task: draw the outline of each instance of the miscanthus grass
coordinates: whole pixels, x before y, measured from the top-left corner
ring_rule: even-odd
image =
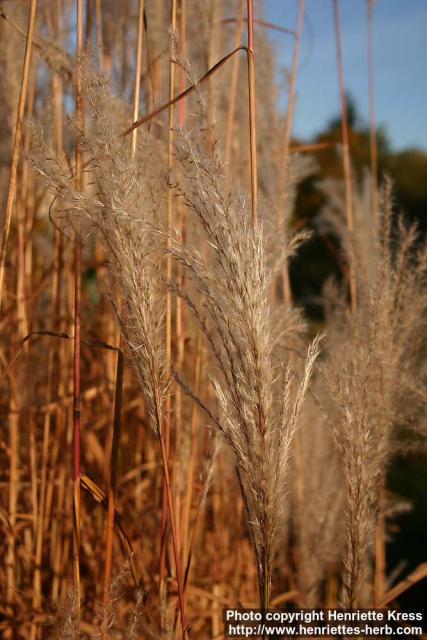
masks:
[[[218,405],[218,413],[212,418],[234,452],[236,467],[257,562],[261,608],[269,607],[272,563],[281,532],[283,505],[286,493],[290,451],[313,366],[319,350],[319,339],[315,339],[308,349],[301,379],[297,380],[287,361],[276,363],[274,351],[275,344],[270,299],[272,272],[267,265],[266,245],[262,224],[252,220],[245,196],[229,190],[226,185],[221,153],[217,147],[208,149],[206,141],[194,130],[189,131],[179,130],[176,136],[176,153],[182,175],[171,186],[201,226],[209,249],[209,260],[193,247],[174,239],[171,249],[175,258],[185,269],[189,283],[186,290],[171,282],[177,294],[182,296],[195,317],[211,348],[216,363],[212,381]]]
[[[163,201],[157,180],[152,178],[156,163],[153,153],[131,154],[130,145],[119,139],[120,125],[124,118],[123,107],[110,93],[105,79],[91,70],[87,62],[84,67],[85,98],[88,106],[88,126],[81,143],[85,153],[88,189],[81,193],[73,189],[65,157],[59,157],[50,146],[43,146],[33,163],[35,167],[64,203],[63,207],[71,222],[78,217],[89,223],[86,233],[96,233],[108,250],[107,259],[111,298],[140,382],[143,388],[148,408],[156,429],[160,430],[162,425],[160,406],[169,383],[165,376],[163,324],[164,315],[163,290],[157,236],[154,231],[159,219],[158,213]]]
[[[342,606],[353,607],[370,602],[372,597],[363,587],[372,552],[373,531],[379,519],[386,473],[395,452],[407,442],[403,432],[419,427],[425,407],[425,371],[422,354],[425,343],[425,326],[427,306],[427,249],[415,226],[406,224],[401,216],[394,214],[390,182],[386,182],[382,195],[381,213],[368,222],[364,216],[369,208],[359,208],[356,233],[350,236],[344,231],[336,210],[330,209],[325,215],[342,236],[347,258],[353,265],[357,278],[357,308],[350,314],[346,303],[336,292],[330,292],[328,317],[329,335],[323,372],[330,392],[330,416],[336,443],[342,459],[347,487],[346,508],[346,543],[341,600]]]
[[[112,302],[130,355],[143,391],[146,407],[159,440],[171,527],[183,632],[186,628],[176,532],[167,458],[167,447],[164,434],[165,402],[170,381],[166,366],[164,334],[165,300],[164,282],[158,237],[155,231],[159,225],[159,206],[162,202],[158,176],[153,173],[157,165],[154,153],[149,153],[150,146],[146,145],[143,155],[132,150],[129,144],[121,140],[119,125],[124,122],[120,103],[112,97],[107,82],[85,63],[83,73],[83,82],[89,115],[89,122],[84,133],[77,131],[87,161],[88,189],[84,192],[77,191],[70,182],[68,169],[63,159],[45,147],[33,164],[46,181],[66,203],[72,220],[87,220],[90,229],[103,242],[106,252]]]

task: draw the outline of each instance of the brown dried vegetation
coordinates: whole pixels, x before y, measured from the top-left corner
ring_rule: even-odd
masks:
[[[289,260],[311,233],[291,229],[299,181],[309,174],[315,160],[293,153],[290,145],[291,107],[285,128],[275,104],[274,53],[263,26],[255,24],[255,44],[249,29],[249,45],[222,62],[243,38],[247,4],[233,1],[113,2],[84,2],[84,55],[75,56],[75,13],[73,2],[39,2],[28,84],[21,84],[28,15],[26,3],[1,3],[2,211],[11,211],[11,227],[2,235],[6,258],[0,322],[1,495],[0,631],[7,638],[77,638],[99,633],[104,638],[222,637],[221,610],[224,606],[365,606],[387,604],[407,583],[389,589],[384,564],[387,516],[395,510],[387,491],[387,471],[397,451],[425,438],[426,369],[423,360],[425,345],[427,250],[423,239],[396,214],[388,180],[383,188],[380,210],[373,208],[377,193],[368,176],[360,191],[350,182],[324,185],[327,203],[316,231],[338,237],[343,275],[341,284],[329,283],[324,292],[325,323],[315,329],[292,302],[287,275]],[[6,195],[19,98],[24,85],[26,122],[19,145],[16,187]],[[81,361],[74,360],[81,377],[81,416],[73,383],[73,347],[81,348]],[[64,117],[77,87],[82,86],[83,122],[75,112]],[[126,137],[133,118],[155,110],[156,114]],[[184,101],[159,109],[172,96],[193,85]],[[75,295],[81,294],[81,340],[77,334]],[[344,220],[351,186],[352,228]],[[143,83],[140,103],[131,107],[139,79]],[[81,473],[72,485],[72,453]],[[240,56],[246,51],[249,61],[249,81]],[[76,180],[75,149],[83,180]],[[82,260],[72,257],[75,237]],[[142,40],[142,66],[135,61]],[[168,33],[171,15],[178,33]],[[296,61],[289,84],[295,85]]]

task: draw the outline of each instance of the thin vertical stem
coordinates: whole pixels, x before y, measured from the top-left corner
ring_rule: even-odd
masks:
[[[172,477],[176,479],[177,486],[181,486],[181,461],[178,448],[181,442],[182,418],[182,392],[180,386],[176,385],[174,397],[175,408],[174,419],[175,442],[177,443],[177,454],[173,459]],[[184,304],[181,296],[176,296],[175,305],[175,330],[176,352],[176,367],[181,371],[184,364],[185,356]],[[178,44],[180,57],[185,56],[186,21],[186,0],[180,0],[178,25],[179,37]],[[184,243],[186,238],[185,224],[186,220],[185,211],[182,203],[178,200],[176,217],[179,231]],[[177,530],[180,540],[180,544],[185,545],[181,535],[181,492],[177,491],[175,497],[175,511],[177,522]],[[186,115],[186,103],[183,99],[177,106],[177,120],[180,127],[184,126]],[[185,90],[186,73],[181,65],[178,70],[178,89],[179,93]],[[176,278],[182,288],[184,280],[182,265],[177,264],[176,269]]]
[[[135,70],[134,92],[133,109],[133,122],[138,121],[139,111],[141,80],[142,56],[143,45],[144,23],[144,0],[139,0],[138,12],[137,35],[136,65]],[[132,131],[132,154],[134,155],[136,151],[137,134],[138,130],[137,128]]]
[[[369,102],[370,124],[370,154],[371,176],[371,217],[376,215],[378,207],[378,162],[377,143],[376,120],[375,93],[373,50],[373,0],[367,0],[367,15],[368,37],[368,80]]]
[[[228,106],[225,141],[224,148],[224,159],[227,166],[228,166],[230,161],[234,119],[236,104],[238,80],[240,63],[240,55],[233,56],[230,84],[229,101]],[[234,36],[233,49],[236,49],[241,44],[244,22],[244,0],[238,0],[240,7],[240,12]]]
[[[101,71],[104,71],[104,47],[103,30],[102,19],[101,0],[95,0],[95,11],[96,33],[97,40],[98,58],[98,63]]]
[[[353,213],[352,190],[351,172],[347,108],[343,72],[342,49],[341,45],[340,26],[338,0],[332,0],[333,4],[334,20],[336,44],[336,53],[338,74],[341,109],[342,149],[342,154],[345,194],[346,216],[347,226],[351,242],[354,228]],[[351,306],[353,312],[356,308],[356,283],[354,266],[352,256],[349,256],[349,272],[350,294]]]
[[[23,167],[20,178],[20,195],[17,199],[16,205],[18,222],[18,281],[17,302],[19,323],[18,334],[21,340],[29,333],[28,319],[26,307],[27,291],[31,291],[31,283],[26,287],[25,259],[29,244],[31,244],[31,227],[27,219],[30,206],[31,176],[27,162]],[[45,471],[47,461],[44,456],[46,452],[43,446],[41,465],[37,460],[36,443],[34,426],[30,419],[29,423],[30,435],[30,462],[32,483],[33,523],[34,536],[32,550],[34,557],[33,606],[35,611],[41,610],[41,564],[39,551],[41,546],[40,533],[44,521],[42,501],[45,497],[46,476]],[[35,81],[34,74],[30,74],[26,115],[30,120],[33,116],[35,93]],[[23,137],[23,145],[24,154],[28,156],[31,138],[27,130]],[[36,638],[39,626],[33,621],[30,628],[30,639]],[[40,483],[38,487],[36,470],[41,467]],[[48,356],[48,386],[50,385],[49,366],[50,359]],[[23,349],[28,359],[28,343]],[[44,420],[45,424],[49,419],[49,412],[46,412]],[[26,367],[26,376],[29,372],[27,358]],[[45,436],[46,427],[44,427],[43,445]],[[38,488],[39,490],[39,502],[37,502]]]
[[[73,471],[72,475],[73,483],[73,551],[74,585],[78,610],[80,614],[80,595],[81,591],[80,582],[80,459],[81,453],[80,449],[81,425],[80,411],[81,393],[80,367],[81,363],[81,251],[79,228],[76,227],[74,241],[74,343],[73,366]],[[75,158],[75,185],[77,190],[82,190],[82,152],[80,138],[83,128],[83,108],[81,62],[81,58],[83,50],[83,0],[77,0],[77,27],[75,104],[77,128]]]
[[[168,111],[168,129],[167,152],[167,160],[168,170],[172,169],[173,161],[173,133],[175,106],[170,104]],[[166,334],[166,353],[168,372],[170,371],[171,363],[171,335],[172,331],[171,326],[171,296],[169,292],[167,299]],[[172,191],[168,190],[167,213],[167,222],[168,242],[170,245],[170,234],[172,230],[173,220],[173,204]],[[172,100],[174,96],[175,78],[175,65],[172,59],[173,51],[171,46],[169,68],[169,100]],[[172,0],[171,5],[171,14],[170,27],[173,33],[176,31],[177,13],[177,4],[176,0]],[[172,259],[170,255],[167,262],[167,276],[169,280],[172,275]]]
[[[108,469],[109,476],[108,481],[108,495],[106,540],[103,593],[104,619],[102,632],[104,640],[108,639],[108,624],[107,624],[110,594],[114,535],[115,504],[116,500],[117,472],[117,467],[121,421],[121,414],[124,367],[122,350],[124,346],[123,336],[120,335],[116,369],[113,428],[110,459]],[[137,30],[137,39],[135,69],[133,109],[133,122],[138,119],[139,111],[143,41],[144,19],[144,0],[139,0]],[[132,131],[132,157],[136,152],[138,129]]]
[[[384,597],[385,589],[384,578],[386,570],[385,516],[384,510],[385,498],[385,488],[383,483],[378,494],[378,512],[375,531],[375,561],[374,584],[374,606],[378,606]]]
[[[29,76],[33,35],[35,23],[37,0],[31,0],[29,9],[28,24],[21,84],[15,129],[14,139],[6,205],[4,216],[2,239],[0,254],[0,311],[2,303],[5,265],[8,239],[9,235],[16,189],[17,172],[20,154],[20,143],[22,135],[22,128],[26,102],[27,89]]]
[[[54,275],[52,281],[52,313],[55,323],[55,330],[61,330],[61,293],[63,258],[63,240],[60,229],[55,229],[54,242]],[[56,515],[51,524],[51,564],[53,571],[53,577],[51,589],[51,596],[54,600],[58,597],[61,550],[62,519]],[[62,129],[63,117],[62,103],[63,95],[63,89],[62,80],[58,74],[54,74],[52,81],[52,86],[54,110],[54,121],[55,145],[58,153],[62,153],[63,147],[63,133]],[[58,363],[60,374],[59,378],[54,384],[55,395],[60,395],[64,385],[64,371],[65,367],[61,366],[62,362],[61,355],[64,355],[65,344],[61,340]],[[59,449],[59,444],[62,439],[63,411],[62,407],[56,407],[56,432],[54,438],[57,452]],[[63,505],[64,489],[64,468],[62,464],[57,477],[57,504],[61,509]],[[60,0],[56,4],[56,14],[54,24],[54,36],[60,38],[62,34],[62,4]],[[53,491],[53,480],[56,470],[52,464],[49,480],[49,486]],[[54,353],[52,349],[52,366],[53,364]]]
[[[167,540],[167,496],[166,477],[163,481],[163,493],[161,527],[161,542],[159,576],[160,591],[163,592],[165,585],[165,575]],[[172,346],[172,302],[171,293],[167,289],[166,296],[166,373],[169,378],[171,370]],[[170,105],[168,111],[167,165],[169,172],[173,165],[173,145],[174,105]],[[165,453],[167,460],[169,456],[171,400],[169,393],[165,401]],[[167,196],[167,244],[169,250],[173,221],[173,204],[172,191],[169,190]],[[169,101],[174,97],[175,77],[175,65],[172,60],[173,53],[171,42],[169,69]],[[177,14],[177,0],[171,0],[170,25],[172,32],[176,32]],[[168,250],[167,265],[167,281],[172,278],[172,258]]]
[[[27,293],[31,288],[31,283],[27,281],[26,258],[29,248],[32,229],[28,219],[31,208],[29,195],[31,190],[31,173],[29,169],[28,163],[23,163],[20,178],[20,183],[17,197],[16,198],[16,209],[18,232],[17,279],[17,300],[18,334],[22,340],[28,333],[29,322],[27,308]],[[33,112],[35,97],[35,80],[34,75],[30,71],[30,76],[27,93],[27,98],[26,117],[30,119],[33,117]],[[22,138],[22,145],[24,156],[28,156],[31,138],[27,131]],[[24,353],[28,354],[28,344],[24,345]]]
[[[116,494],[117,488],[117,470],[121,421],[122,398],[124,371],[124,362],[122,349],[123,341],[121,337],[117,357],[114,403],[113,430],[109,470],[110,474],[108,485],[107,528],[104,570],[104,590],[103,595],[104,617],[102,628],[103,639],[107,640],[109,636],[108,628],[110,592],[111,584],[112,562]]]
[[[255,79],[254,48],[254,30],[253,7],[253,0],[247,0],[247,33],[248,41],[247,54],[248,76],[249,112],[250,148],[251,189],[251,214],[253,227],[257,221],[258,197],[257,161],[256,138],[256,102]]]
[[[85,29],[85,35],[84,39],[85,45],[85,49],[88,50],[91,48],[91,36],[93,24],[93,15],[91,3],[90,1],[86,3]]]
[[[178,41],[180,57],[185,55],[186,39],[186,0],[180,0],[179,25],[179,43]],[[185,100],[178,101],[177,110],[178,123],[181,127],[184,124],[186,115],[186,104]],[[185,84],[186,78],[185,71],[180,65],[179,69],[178,80],[178,90],[181,94],[185,89]]]
[[[6,557],[6,601],[8,613],[12,616],[16,595],[16,544],[14,532],[16,526],[19,490],[20,479],[19,466],[19,421],[18,412],[19,404],[17,394],[16,385],[12,384],[11,391],[9,422],[9,438],[8,442],[9,452],[9,467],[8,520],[10,524],[10,531],[8,535]]]
[[[286,192],[288,179],[290,142],[294,109],[295,105],[295,87],[303,21],[305,0],[300,0],[295,39],[291,67],[287,107],[284,124],[283,142],[282,163],[283,168],[282,187],[280,191],[278,214],[280,216],[279,223],[279,228],[282,233],[286,233],[285,212]],[[291,293],[288,264],[286,259],[283,267],[282,274],[283,298],[288,306],[291,302]]]
[[[183,507],[183,513],[181,521],[182,525],[182,552],[183,566],[186,566],[191,547],[189,543],[189,533],[190,517],[193,493],[194,479],[194,473],[196,464],[197,442],[196,432],[197,422],[197,408],[195,403],[192,404],[190,423],[191,435],[191,446],[189,460],[187,467],[186,480],[185,484],[186,490]],[[195,361],[194,388],[199,396],[201,391],[202,357],[202,334],[199,332],[197,340]]]
[[[283,155],[282,157],[284,173],[284,182],[285,186],[288,172],[289,157],[290,141],[295,103],[295,92],[296,78],[300,46],[305,4],[305,0],[299,0],[299,9],[297,21],[297,27],[295,36],[289,83],[289,90],[286,114],[284,123],[283,144]]]

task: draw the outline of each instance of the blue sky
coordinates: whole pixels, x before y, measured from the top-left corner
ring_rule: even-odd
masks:
[[[376,0],[374,7],[374,69],[376,85],[377,123],[384,126],[394,148],[417,147],[427,149],[427,0]],[[331,0],[306,0],[305,17],[297,80],[297,103],[293,130],[294,134],[303,138],[308,138],[325,125],[331,117],[339,112],[339,102],[332,6]],[[346,88],[356,100],[361,116],[368,122],[368,104],[366,0],[339,0],[342,43],[344,54],[344,75]],[[294,30],[296,23],[298,0],[264,0],[265,19]],[[279,65],[289,65],[292,53],[292,37],[270,31],[278,56]],[[280,103],[285,104],[285,92]]]

